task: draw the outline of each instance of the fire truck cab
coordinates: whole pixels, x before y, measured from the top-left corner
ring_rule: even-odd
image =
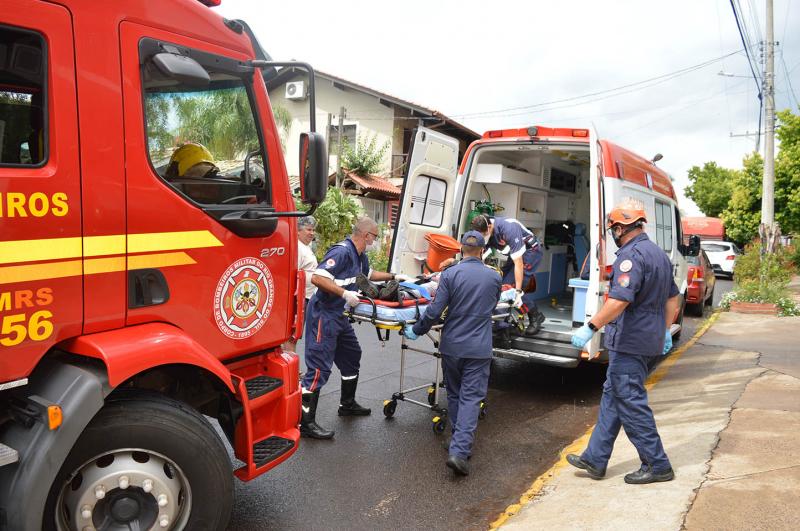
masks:
[[[446,234],[458,239],[469,228],[471,219],[478,213],[514,218],[535,234],[543,247],[544,257],[535,275],[534,295],[546,318],[539,333],[531,337],[523,335],[512,336],[511,344],[493,348],[496,357],[568,368],[577,366],[582,360],[607,361],[607,353],[602,349],[601,334],[596,334],[584,350],[574,348],[569,341],[574,328],[582,326],[603,304],[616,246],[606,231],[605,213],[627,197],[641,202],[647,214],[646,233],[669,255],[676,283],[684,295],[687,286],[685,254],[698,251],[683,243],[679,208],[670,177],[651,161],[609,141],[599,139],[592,128],[532,127],[489,131],[469,146],[458,169],[458,142],[434,130],[419,128],[415,135],[390,258],[391,270],[416,275],[428,267],[426,234]],[[680,311],[672,328],[673,336],[680,333],[682,315]],[[495,266],[502,266],[503,255],[493,257]]]
[[[219,0],[114,1],[72,0],[4,0],[0,20],[0,529],[225,529],[232,505],[232,467],[224,438],[240,462],[233,474],[246,482],[286,460],[298,448],[300,407],[297,355],[281,350],[281,343],[302,331],[303,281],[297,271],[296,209],[264,80],[282,63],[271,63],[244,22],[224,19],[208,8]],[[312,209],[325,198],[325,140],[312,127],[300,140],[301,196]]]

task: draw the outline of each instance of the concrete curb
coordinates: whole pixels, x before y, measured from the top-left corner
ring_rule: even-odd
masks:
[[[530,487],[521,495],[518,502],[510,505],[490,524],[490,530],[495,530],[501,527],[513,516],[519,513],[522,508],[540,494],[544,487],[563,469],[567,466],[566,455],[572,453],[579,453],[588,444],[594,425],[560,452],[559,458],[553,466],[534,480]],[[676,350],[666,359],[661,362],[658,368],[648,377],[645,386],[649,392],[668,372],[684,353],[696,343],[699,339],[713,324],[719,317],[721,310],[717,310],[703,323],[690,340]]]

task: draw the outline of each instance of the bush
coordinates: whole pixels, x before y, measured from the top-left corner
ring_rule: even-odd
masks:
[[[351,232],[355,222],[362,213],[361,207],[352,196],[344,193],[339,188],[329,187],[325,199],[313,214],[317,222],[316,231],[317,246],[315,254],[320,261],[329,248],[334,244],[345,239]],[[304,208],[297,201],[299,210]]]
[[[370,138],[359,135],[355,146],[351,146],[346,143],[343,147],[343,152],[342,166],[358,175],[364,176],[369,175],[375,175],[381,173],[384,168],[384,157],[390,146],[388,139],[381,147],[377,147],[377,133]]]
[[[391,241],[384,237],[389,229],[388,225],[382,224],[379,229],[379,240],[381,243],[381,247],[373,251],[368,251],[367,254],[371,268],[376,271],[389,271],[389,254],[391,247]]]
[[[800,273],[800,245],[795,244],[795,245],[786,248],[787,257],[791,262],[795,272]]]
[[[778,306],[780,316],[800,315],[800,309],[791,297],[787,295],[789,282],[791,278],[793,267],[792,255],[785,248],[778,248],[775,253],[761,255],[761,246],[757,243],[752,243],[746,247],[746,253],[738,258],[735,268],[735,290],[725,295],[720,303],[720,307],[728,310],[732,301],[759,303],[772,303]]]

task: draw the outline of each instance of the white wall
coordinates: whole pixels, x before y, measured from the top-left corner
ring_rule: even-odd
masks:
[[[392,141],[394,134],[394,110],[379,103],[377,98],[354,90],[341,90],[333,86],[331,81],[318,77],[316,81],[316,130],[326,135],[328,113],[333,115],[332,123],[337,126],[340,107],[344,106],[346,110],[345,124],[357,124],[357,137],[377,135],[377,147],[389,140],[390,146],[384,157],[384,165],[381,174],[386,176],[391,168]],[[285,158],[289,175],[298,175],[298,146],[300,133],[309,131],[309,100],[285,100],[285,83],[272,90],[269,95],[273,106],[279,105],[287,109],[293,118],[292,126],[286,145]],[[336,153],[331,153],[329,174],[336,170]],[[400,140],[402,150],[402,134]]]

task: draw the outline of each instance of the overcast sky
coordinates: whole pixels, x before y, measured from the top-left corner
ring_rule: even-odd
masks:
[[[648,157],[660,152],[665,156],[659,165],[672,175],[680,192],[687,183],[687,169],[711,160],[728,167],[740,167],[742,158],[755,147],[755,136],[729,136],[756,132],[758,125],[757,85],[750,72],[729,0],[615,1],[439,1],[435,0],[303,2],[248,0],[224,0],[217,10],[227,18],[242,18],[250,24],[265,50],[276,60],[296,59],[310,62],[315,68],[440,111],[482,134],[484,130],[537,124],[581,127],[593,122],[600,135]],[[775,59],[776,108],[797,110],[800,82],[800,0],[774,0]],[[765,0],[736,0],[753,50],[759,55],[758,40],[765,40]],[[688,214],[700,214],[696,207],[685,198],[680,204]],[[588,97],[583,96],[632,84],[636,85]]]

